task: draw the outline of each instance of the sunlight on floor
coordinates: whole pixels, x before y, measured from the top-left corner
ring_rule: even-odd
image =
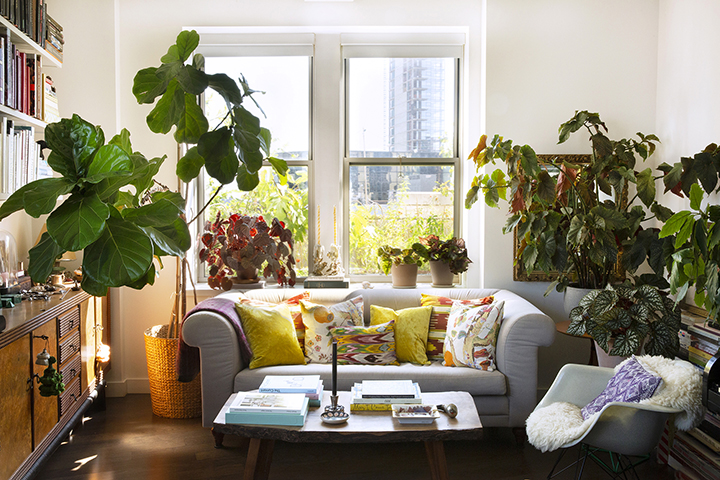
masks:
[[[70,470],[73,471],[77,471],[89,462],[97,458],[97,455],[93,455],[79,460],[74,461],[80,465]]]

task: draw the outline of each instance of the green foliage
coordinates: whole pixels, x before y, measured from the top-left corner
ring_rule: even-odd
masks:
[[[392,265],[418,265],[418,267],[422,266],[426,261],[412,248],[402,249],[385,245],[384,245],[377,249],[377,258],[378,264],[383,273],[389,275]]]
[[[460,238],[454,237],[445,241],[441,241],[436,235],[430,235],[426,237],[420,237],[420,241],[412,245],[412,249],[426,261],[439,261],[448,265],[452,274],[459,274],[465,272],[468,268],[471,261],[468,257],[467,251],[464,240]]]
[[[52,168],[63,177],[38,180],[22,187],[10,196],[0,208],[0,219],[22,209],[35,218],[48,213],[47,232],[30,252],[29,272],[34,282],[43,283],[51,273],[55,260],[65,252],[83,250],[83,289],[94,295],[105,295],[109,287],[129,286],[139,288],[152,281],[148,274],[156,256],[182,253],[190,247],[190,234],[183,219],[185,202],[177,193],[151,193],[152,178],[165,158],[147,159],[138,152],[133,152],[126,129],[105,144],[103,130],[75,115],[47,127],[46,142],[51,150]],[[120,187],[136,186],[135,194],[120,191]],[[66,194],[71,194],[56,208],[57,199]],[[137,184],[146,187],[137,190]]]
[[[606,135],[607,129],[597,113],[581,111],[559,127],[559,144],[564,142],[575,132],[583,128],[589,133],[592,151],[589,163],[575,165],[557,158],[542,163],[529,145],[518,145],[497,135],[489,142],[484,134],[469,157],[475,164],[477,173],[466,196],[466,209],[478,201],[481,190],[488,206],[496,207],[499,199],[508,197],[509,217],[503,232],[508,233],[516,228],[522,243],[514,260],[521,263],[527,271],[559,272],[557,280],[551,284],[548,293],[554,287],[561,292],[572,282],[583,288],[602,288],[616,275],[618,262],[629,272],[634,272],[644,261],[663,249],[664,241],[658,237],[657,229],[643,229],[641,223],[649,219],[641,205],[633,204],[637,200],[659,217],[666,218],[673,213],[655,203],[655,179],[649,169],[637,172],[638,159],[643,161],[654,153],[657,136],[638,133],[639,140],[631,139],[611,140]],[[661,287],[668,285],[663,276],[665,265],[661,258],[651,258],[650,265],[654,270],[653,283]],[[507,172],[507,180],[499,168],[490,174],[483,173],[482,167],[497,160],[503,162]],[[636,195],[628,200],[629,184],[635,184]]]
[[[645,353],[652,355],[662,355],[668,358],[674,358],[679,348],[678,332],[681,324],[680,310],[673,300],[653,286],[649,285],[632,286],[622,285],[615,287],[608,285],[605,289],[590,291],[570,313],[571,322],[568,328],[568,333],[580,336],[587,333],[610,355],[627,356],[638,353],[644,344]]]

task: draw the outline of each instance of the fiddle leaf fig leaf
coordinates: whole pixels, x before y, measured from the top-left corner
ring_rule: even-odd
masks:
[[[200,138],[197,146],[199,155],[205,159],[205,167],[208,174],[223,185],[232,182],[236,175],[239,166],[239,162],[235,153],[233,144],[231,131],[226,127],[203,134]]]
[[[176,40],[176,52],[180,61],[185,62],[199,45],[199,34],[194,30],[184,30],[179,33]]]
[[[78,175],[82,176],[86,175],[87,170],[96,152],[104,143],[104,134],[101,128],[86,121],[76,114],[72,116],[70,136],[73,143],[72,148],[72,154],[75,165],[75,170]]]
[[[133,170],[133,164],[128,154],[120,146],[108,144],[99,148],[92,162],[89,167],[86,180],[90,183],[97,183],[104,179],[118,174],[122,174],[129,177]]]
[[[200,136],[208,131],[208,122],[201,107],[197,104],[195,95],[187,93],[184,95],[185,101],[185,106],[177,124],[177,128],[174,135],[175,139],[178,143],[184,143],[195,144],[199,141]]]
[[[239,106],[242,102],[242,95],[236,82],[225,74],[208,75],[208,83],[209,87],[216,91],[224,98],[229,109]]]
[[[32,217],[37,218],[52,211],[55,207],[58,197],[70,193],[75,185],[72,181],[62,177],[56,177],[37,180],[27,185],[22,190],[22,194],[23,202],[26,213]]]
[[[139,290],[143,288],[147,285],[153,285],[155,281],[157,274],[154,264],[152,264],[144,276],[140,277],[137,281],[127,285],[129,287],[134,289]]]
[[[24,193],[29,189],[31,184],[26,184],[21,187],[9,196],[0,206],[0,220],[5,218],[11,214],[17,211],[24,209]]]
[[[141,227],[162,226],[168,225],[172,223],[177,219],[181,212],[178,208],[176,204],[167,199],[160,199],[149,204],[136,208],[123,209],[121,213],[124,219],[129,221]]]
[[[185,96],[176,79],[170,81],[165,92],[152,110],[148,115],[146,120],[151,132],[166,134],[171,130],[172,126],[178,124],[184,114],[185,106]]]
[[[192,239],[187,225],[181,218],[177,218],[170,224],[158,227],[148,226],[142,226],[141,228],[153,242],[154,246],[154,255],[159,256],[171,255],[178,256],[183,256],[190,247],[192,243]]]
[[[190,65],[183,65],[179,70],[176,77],[182,89],[188,94],[195,96],[202,94],[208,86],[208,76],[203,72]]]
[[[98,296],[103,296],[107,294],[108,290],[108,286],[102,284],[90,276],[87,270],[83,269],[83,273],[81,282],[81,286],[84,291],[91,295]]]
[[[166,155],[148,160],[143,155],[134,155],[130,157],[134,165],[134,172],[131,179],[130,184],[136,188],[136,196],[139,197],[154,184],[154,176],[158,173],[161,166],[167,157]]]
[[[132,91],[136,99],[139,104],[149,104],[154,102],[155,98],[163,94],[168,86],[169,79],[163,79],[157,75],[158,67],[148,67],[137,72],[134,78]]]
[[[121,132],[113,137],[108,143],[108,145],[115,145],[119,147],[129,156],[133,154],[132,147],[130,140],[130,133],[127,129],[123,128]]]
[[[168,191],[159,191],[161,192],[156,192],[151,195],[152,202],[158,202],[162,200],[165,200],[173,203],[181,214],[185,213],[186,204],[185,200],[180,193],[176,192]]]
[[[281,178],[286,178],[287,174],[289,168],[285,160],[273,157],[268,157],[269,162],[276,172]]]
[[[112,216],[106,221],[106,227],[99,238],[85,249],[83,261],[83,271],[89,273],[91,277],[101,284],[108,287],[118,287],[130,284],[136,281],[146,273],[152,264],[153,256],[153,248],[151,239],[138,227],[132,223]]]
[[[272,136],[270,130],[261,126],[258,136],[260,143],[260,147],[266,157],[270,157],[270,149]]]
[[[245,165],[240,165],[237,171],[237,177],[236,181],[239,189],[242,191],[252,191],[259,183],[259,176],[257,172],[253,173],[249,173]]]
[[[44,134],[46,142],[51,151],[48,157],[48,163],[51,168],[62,175],[71,178],[76,179],[78,174],[73,159],[73,141],[71,137],[71,129],[72,121],[69,119],[62,119],[58,122],[50,124],[45,128]]]
[[[176,168],[176,174],[183,182],[187,183],[196,178],[200,173],[201,169],[205,163],[205,159],[199,154],[197,146],[190,148],[182,158],[178,160]]]
[[[95,194],[87,197],[77,193],[72,195],[61,205],[50,214],[47,220],[47,230],[55,242],[66,251],[76,251],[84,249],[99,238],[105,228],[106,221],[109,216],[109,207]]]
[[[28,272],[35,283],[45,283],[52,272],[56,259],[65,252],[61,247],[56,244],[47,232],[43,232],[39,242],[29,250],[29,256],[30,262]]]

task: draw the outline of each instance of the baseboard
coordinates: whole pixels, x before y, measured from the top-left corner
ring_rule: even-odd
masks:
[[[107,382],[106,395],[108,397],[123,397],[129,394],[150,394],[149,380],[146,378],[144,379],[126,379],[125,381],[115,382]]]

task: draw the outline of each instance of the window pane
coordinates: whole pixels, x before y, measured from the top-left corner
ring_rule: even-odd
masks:
[[[231,185],[224,187],[208,209],[205,218],[212,221],[219,212],[226,217],[233,213],[240,213],[246,215],[262,215],[269,224],[273,216],[282,221],[293,232],[294,252],[296,263],[296,272],[298,276],[307,276],[308,270],[308,241],[307,237],[308,215],[308,168],[304,166],[290,166],[287,177],[287,183],[283,185],[272,167],[263,167],[260,171],[260,184],[251,192],[241,191]],[[206,186],[205,198],[210,198],[219,184],[213,178]]]
[[[350,170],[350,211],[349,266],[350,274],[357,275],[382,273],[377,264],[377,248],[383,245],[407,249],[421,237],[433,234],[444,240],[453,236],[454,187],[453,166],[434,165],[406,166],[351,165]],[[429,271],[426,264],[420,272]]]
[[[348,63],[348,129],[349,157],[394,157],[398,156],[434,158],[445,158],[454,157],[455,107],[455,60],[451,58],[349,58]]]
[[[271,155],[283,159],[308,159],[309,143],[309,104],[310,92],[309,77],[310,61],[308,56],[270,56],[268,57],[208,57],[204,60],[207,74],[224,73],[237,81],[242,74],[252,89],[266,93],[257,93],[252,96],[264,111],[266,118],[252,100],[245,100],[242,105],[260,119],[262,126],[268,128],[272,134]],[[206,97],[206,115],[212,128],[222,121],[226,112],[225,102],[222,97],[210,88]]]

